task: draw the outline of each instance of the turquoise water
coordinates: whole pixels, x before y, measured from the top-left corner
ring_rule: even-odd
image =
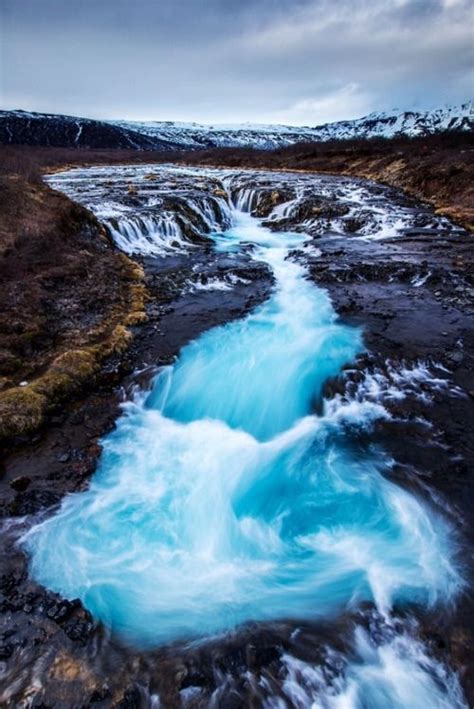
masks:
[[[289,250],[305,241],[301,234],[273,234],[248,215],[235,212],[233,229],[214,237],[218,249],[236,249],[242,241],[256,244],[255,259],[266,261],[276,277],[273,297],[244,319],[208,331],[182,350],[176,364],[159,372],[151,392],[126,405],[115,431],[106,437],[99,466],[87,491],[67,497],[55,515],[30,530],[22,540],[31,558],[30,569],[35,580],[71,599],[79,597],[92,614],[128,641],[142,647],[223,632],[246,621],[327,617],[370,600],[387,616],[395,601],[418,601],[426,605],[449,601],[459,588],[459,578],[450,561],[452,543],[449,528],[424,503],[383,476],[391,463],[380,449],[357,446],[353,432],[370,426],[384,411],[373,402],[353,401],[330,406],[321,404],[321,386],[363,349],[361,333],[338,322],[326,292],[306,280],[304,267],[286,259]]]

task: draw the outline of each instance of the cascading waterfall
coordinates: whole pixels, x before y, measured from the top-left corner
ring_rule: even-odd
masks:
[[[185,200],[187,211],[195,215],[198,225],[194,224],[188,215],[181,214],[179,219],[175,212],[155,209],[149,215],[150,207],[145,207],[146,213],[139,215],[120,215],[120,217],[106,218],[105,221],[111,232],[118,247],[127,253],[159,256],[168,254],[174,251],[186,251],[193,243],[183,229],[183,223],[186,224],[188,232],[201,240],[203,231],[208,234],[227,227],[231,225],[230,209],[229,204],[221,198],[212,198],[200,200]]]
[[[168,182],[166,178],[168,172],[166,168],[146,165],[132,168],[119,166],[114,169],[114,174],[110,175],[109,168],[78,168],[49,176],[48,181],[53,187],[59,188],[72,198],[81,201],[107,225],[118,247],[126,253],[150,256],[165,256],[178,252],[188,251],[195,242],[201,243],[208,234],[228,228],[232,222],[232,209],[221,182],[213,182],[203,194],[202,184],[193,185],[191,181],[177,190],[175,181]],[[183,168],[175,172],[180,176],[187,175],[190,171]]]
[[[251,212],[256,205],[258,197],[258,190],[255,188],[244,188],[239,190],[235,201],[235,205],[237,210],[244,212]]]
[[[126,404],[115,431],[106,437],[100,463],[87,491],[68,496],[57,513],[29,530],[21,541],[30,556],[32,577],[67,598],[80,598],[93,615],[131,644],[143,647],[219,634],[248,621],[330,618],[370,601],[389,625],[393,604],[418,603],[428,607],[452,602],[463,583],[452,561],[454,542],[450,526],[422,501],[384,476],[392,463],[382,450],[358,445],[354,433],[371,427],[377,418],[388,415],[382,404],[369,398],[327,402],[321,400],[322,385],[362,350],[361,332],[339,323],[326,292],[307,281],[304,267],[287,259],[290,250],[304,243],[304,234],[273,233],[240,209],[250,210],[255,196],[249,189],[237,200],[231,229],[213,235],[216,250],[236,250],[242,242],[255,244],[253,258],[267,263],[276,278],[273,297],[245,318],[208,331],[183,349],[176,363],[159,371],[151,391]],[[330,687],[322,676],[305,690],[304,707],[324,696],[324,707],[439,707],[464,706],[454,676],[431,679],[435,660],[428,660],[409,638],[386,642],[386,646],[370,650],[361,635],[358,641],[358,659],[346,667],[344,679]],[[408,672],[418,679],[397,687],[397,674]],[[301,672],[289,659],[288,682]]]
[[[158,255],[168,250],[184,248],[183,234],[180,228],[172,214],[163,213],[158,216],[136,217],[107,220],[107,224],[118,247],[127,253],[139,253],[151,255]]]

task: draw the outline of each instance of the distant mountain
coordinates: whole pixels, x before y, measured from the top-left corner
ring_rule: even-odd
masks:
[[[320,140],[383,137],[390,138],[398,135],[423,136],[448,131],[465,131],[474,130],[474,102],[470,101],[461,105],[445,107],[422,112],[406,111],[376,112],[359,119],[347,121],[343,121],[317,126],[314,130]]]
[[[225,125],[204,125],[192,123],[149,121],[145,122],[116,120],[102,121],[76,117],[20,111],[0,111],[0,144],[18,144],[63,147],[79,147],[105,149],[121,148],[164,151],[221,147],[248,147],[271,149],[307,141],[324,141],[356,138],[391,137],[399,135],[420,136],[447,131],[462,130],[474,130],[474,103],[471,101],[459,106],[447,107],[423,112],[401,111],[374,113],[359,119],[325,124],[314,127],[296,127],[280,125],[259,125],[247,124]]]
[[[143,133],[138,133],[112,122],[52,114],[19,111],[0,111],[0,144],[19,144],[37,146],[94,148],[95,149],[115,149],[166,150],[178,148],[168,141],[162,143],[157,136],[152,138]]]
[[[460,106],[443,108],[424,112],[395,111],[388,113],[373,113],[361,119],[324,124],[314,127],[296,127],[281,125],[259,125],[245,124],[209,126],[192,123],[164,122],[141,122],[111,121],[110,123],[162,141],[168,141],[195,148],[210,147],[245,147],[272,148],[284,146],[307,140],[311,141],[356,138],[387,137],[403,134],[412,136],[432,134],[449,130],[474,130],[474,102],[469,102]]]

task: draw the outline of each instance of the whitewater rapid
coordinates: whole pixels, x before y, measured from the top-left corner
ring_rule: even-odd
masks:
[[[393,606],[414,603],[427,607],[450,605],[463,585],[454,561],[455,538],[448,524],[427,503],[389,480],[387,474],[394,462],[379,448],[359,444],[360,430],[370,431],[376,420],[389,416],[382,402],[372,395],[326,401],[322,397],[323,384],[364,350],[360,331],[339,323],[327,293],[307,280],[305,268],[288,257],[290,251],[305,244],[305,234],[272,232],[243,210],[246,204],[237,201],[232,211],[232,227],[212,235],[217,250],[232,251],[252,243],[254,259],[267,263],[276,281],[272,297],[245,318],[208,331],[183,349],[174,365],[160,369],[149,392],[142,392],[127,403],[114,431],[105,438],[99,466],[87,491],[67,496],[57,513],[30,529],[21,540],[30,557],[30,573],[39,582],[69,599],[79,598],[90,612],[129,644],[143,648],[219,635],[251,621],[330,619],[370,602],[390,629]],[[294,658],[286,658],[289,688],[298,680],[301,701],[290,695],[293,706],[350,707],[440,707],[463,706],[457,681],[408,636],[387,636],[382,644],[372,645],[361,629],[355,641],[354,657],[335,684],[315,668],[300,668]],[[413,674],[403,687],[396,685],[405,674]]]

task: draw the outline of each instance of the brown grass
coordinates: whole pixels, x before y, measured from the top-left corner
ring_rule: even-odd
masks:
[[[41,180],[38,162],[23,151],[6,150],[0,156],[0,198],[2,206],[0,214],[0,439],[30,433],[42,424],[49,411],[97,380],[103,359],[124,353],[133,336],[127,327],[144,321],[146,292],[141,267],[115,249],[106,231],[87,210],[46,186]]]

